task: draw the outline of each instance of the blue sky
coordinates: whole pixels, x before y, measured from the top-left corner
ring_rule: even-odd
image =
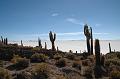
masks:
[[[48,34],[50,30],[57,33],[57,39],[67,40],[66,39],[72,40],[76,40],[85,39],[85,37],[83,34],[83,25],[87,23],[87,24],[93,28],[94,39],[95,38],[103,39],[107,40],[111,39],[113,40],[120,39],[120,0],[0,0],[0,35],[4,37],[8,37],[8,39],[13,40],[22,40],[20,39],[27,40],[32,40],[36,39],[37,41],[37,37],[40,37],[42,39],[49,39],[48,36]]]

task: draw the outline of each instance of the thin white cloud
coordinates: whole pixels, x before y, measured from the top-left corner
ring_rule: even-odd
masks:
[[[68,18],[65,20],[74,24],[81,25],[83,26],[85,24],[83,23],[78,20],[74,18]]]
[[[57,16],[60,14],[58,13],[54,13],[50,16],[54,16],[52,17]]]
[[[94,25],[96,26],[97,27],[101,26],[102,25],[98,23]]]

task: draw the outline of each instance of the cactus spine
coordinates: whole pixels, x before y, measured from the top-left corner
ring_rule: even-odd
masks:
[[[54,42],[56,38],[56,34],[54,33],[53,35],[51,31],[50,30],[49,37],[52,45],[52,49],[54,52],[55,48]]]
[[[41,49],[42,47],[42,46],[40,38],[38,38],[38,45]]]
[[[90,34],[91,38],[91,53],[93,56],[93,38],[92,31],[92,27],[90,27],[91,33],[90,32],[91,36]]]
[[[109,53],[111,53],[111,46],[109,42]]]
[[[100,65],[101,64],[100,59],[100,47],[99,40],[97,38],[95,41],[95,55],[96,61],[96,65]]]
[[[84,35],[86,36],[87,48],[88,53],[90,56],[90,41],[89,43],[90,38],[90,34],[87,23],[85,26],[84,24]]]

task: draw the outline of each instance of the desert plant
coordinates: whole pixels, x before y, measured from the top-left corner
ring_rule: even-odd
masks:
[[[48,66],[48,64],[44,63],[40,63],[38,64],[33,67],[32,68],[33,79],[47,79],[49,75],[50,70]]]
[[[90,38],[90,32],[88,28],[88,25],[86,23],[84,26],[84,35],[86,36],[87,48],[88,53],[90,56],[90,40],[89,42]]]
[[[71,59],[69,60],[74,60],[75,58],[74,54],[70,53],[69,52],[66,56],[66,58]]]
[[[88,60],[82,60],[82,65],[84,66],[88,66],[89,65]]]
[[[3,44],[4,41],[2,35],[1,37],[1,41]]]
[[[77,69],[81,70],[81,65],[79,61],[74,61],[72,65],[72,67],[73,67]]]
[[[14,67],[18,70],[23,69],[27,67],[28,67],[30,62],[29,63],[29,59],[23,58],[19,58],[16,60],[16,64],[15,62]]]
[[[50,31],[49,36],[50,40],[52,44],[52,48],[53,52],[55,49],[56,51],[54,43],[56,38],[56,36],[55,32],[53,36],[52,31]]]
[[[23,43],[21,39],[21,46],[23,46]]]
[[[17,72],[15,78],[13,79],[33,79],[31,73],[23,71],[22,71],[18,73]]]
[[[4,64],[2,60],[0,60],[0,67],[3,67],[3,63]]]
[[[120,77],[120,71],[115,70],[111,72],[110,71],[110,75],[111,79],[119,79]]]
[[[111,53],[111,46],[109,42],[109,53]]]
[[[45,62],[48,57],[49,56],[44,55],[46,54],[40,54],[36,53],[32,55],[31,58],[31,62]]]
[[[8,45],[8,39],[6,37],[5,42],[5,44]]]
[[[47,45],[45,41],[45,49],[47,49]]]
[[[99,40],[97,38],[95,41],[95,53],[96,65],[100,65],[100,47]]]
[[[93,74],[92,68],[90,67],[86,67],[84,71],[84,74],[83,75],[88,79],[93,79],[92,72]]]
[[[101,65],[104,66],[105,60],[105,58],[103,54],[101,57]]]
[[[5,69],[0,67],[0,79],[12,79],[12,76],[11,76],[9,71]]]
[[[42,47],[42,46],[40,38],[38,38],[38,45],[41,49]]]
[[[55,63],[57,67],[65,67],[66,65],[66,60],[62,58],[60,59]]]
[[[93,56],[93,38],[92,31],[92,27],[90,27],[90,31],[91,31],[90,35],[91,39],[91,53]]]

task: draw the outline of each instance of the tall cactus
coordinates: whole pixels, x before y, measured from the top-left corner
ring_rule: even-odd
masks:
[[[47,45],[45,41],[45,49],[47,49]]]
[[[1,42],[4,43],[3,37],[1,35]]]
[[[90,33],[88,27],[88,25],[86,23],[84,26],[84,35],[86,36],[87,48],[88,53],[90,56],[90,41],[89,43],[90,37]]]
[[[42,47],[42,46],[40,38],[38,38],[38,44],[41,49]]]
[[[101,62],[100,57],[100,48],[99,39],[96,39],[95,42],[95,55],[96,61],[96,65],[100,65],[101,64],[100,60]]]
[[[5,37],[3,42],[6,46],[6,40]]]
[[[8,39],[6,37],[5,42],[5,44],[8,45]]]
[[[21,46],[23,46],[23,43],[21,39]]]
[[[52,44],[52,50],[56,50],[55,47],[54,42],[56,38],[56,34],[55,33],[53,34],[50,30],[49,37]]]
[[[111,46],[109,42],[109,53],[111,53]]]
[[[91,34],[90,32],[91,40],[91,53],[93,56],[93,38],[92,31],[92,27],[90,27]]]

